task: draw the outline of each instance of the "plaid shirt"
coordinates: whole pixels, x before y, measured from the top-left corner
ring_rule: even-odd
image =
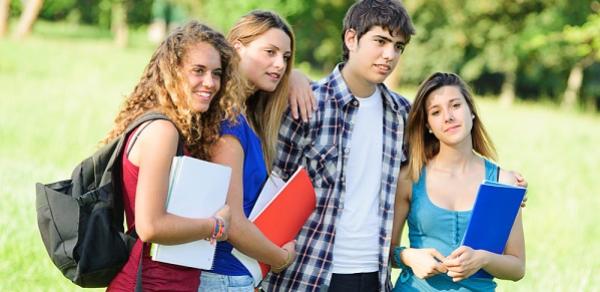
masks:
[[[312,86],[318,105],[318,110],[308,123],[303,123],[292,118],[289,110],[284,118],[279,133],[278,153],[273,168],[282,178],[287,179],[300,165],[306,168],[312,180],[317,196],[317,206],[302,228],[297,238],[296,248],[298,255],[294,262],[283,272],[279,274],[270,273],[262,284],[265,291],[315,291],[326,290],[330,282],[336,223],[343,211],[344,201],[346,168],[349,151],[348,146],[352,132],[354,116],[357,112],[359,103],[349,90],[341,74],[343,64],[339,64],[330,75]],[[410,105],[406,99],[388,90],[384,85],[378,85],[383,97],[383,142],[381,178],[378,214],[380,219],[379,230],[379,277],[381,290],[389,291],[391,287],[389,261],[394,202],[398,176],[401,162],[406,160],[406,146],[403,142],[405,126]]]

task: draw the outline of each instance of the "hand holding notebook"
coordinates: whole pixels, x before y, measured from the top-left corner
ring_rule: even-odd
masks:
[[[221,165],[185,156],[173,157],[171,169],[166,209],[168,213],[190,218],[205,218],[211,216],[225,205],[226,198],[231,174],[231,168]],[[206,240],[200,240],[182,244],[174,245],[151,244],[151,257],[156,261],[201,269],[212,269],[215,250],[215,245]]]
[[[498,254],[502,254],[506,245],[511,230],[527,189],[488,181],[484,181],[480,186],[473,208],[471,218],[463,239],[462,245],[467,246],[475,250],[481,249]],[[491,275],[483,270],[480,270],[471,277],[492,278]]]
[[[267,181],[249,217],[263,234],[276,245],[281,246],[293,240],[297,235],[307,219],[314,210],[316,206],[316,195],[308,174],[304,168],[300,167],[285,183],[277,177],[272,175]],[[270,267],[264,263],[260,263],[254,259],[245,255],[238,250],[234,249],[232,253],[249,271],[253,275],[256,287],[269,271]]]

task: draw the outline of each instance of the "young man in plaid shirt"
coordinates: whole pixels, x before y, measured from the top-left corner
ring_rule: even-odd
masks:
[[[279,274],[271,273],[263,283],[265,291],[389,291],[391,287],[389,258],[395,194],[400,165],[405,159],[404,131],[410,105],[406,99],[391,91],[382,83],[395,67],[414,30],[411,20],[402,4],[396,0],[364,0],[354,4],[347,12],[343,26],[343,61],[324,79],[311,85],[319,108],[306,123],[293,119],[289,110],[284,119],[279,133],[278,155],[273,169],[286,179],[301,165],[308,170],[317,193],[317,206],[299,233],[296,244],[297,258],[288,268]]]

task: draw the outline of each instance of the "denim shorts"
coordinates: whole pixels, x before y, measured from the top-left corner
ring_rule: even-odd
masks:
[[[213,292],[254,292],[254,282],[252,277],[247,275],[239,276],[231,276],[223,275],[202,271],[200,278],[200,285],[198,289],[199,292],[204,292],[208,291]]]

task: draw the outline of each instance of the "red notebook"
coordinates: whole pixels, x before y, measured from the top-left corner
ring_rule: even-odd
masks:
[[[253,221],[266,237],[278,246],[280,246],[294,239],[316,206],[316,194],[307,172],[304,168],[300,167],[280,189],[266,205],[262,211],[258,213]],[[232,253],[252,273],[256,287],[270,270],[270,266],[259,262],[234,249]]]

